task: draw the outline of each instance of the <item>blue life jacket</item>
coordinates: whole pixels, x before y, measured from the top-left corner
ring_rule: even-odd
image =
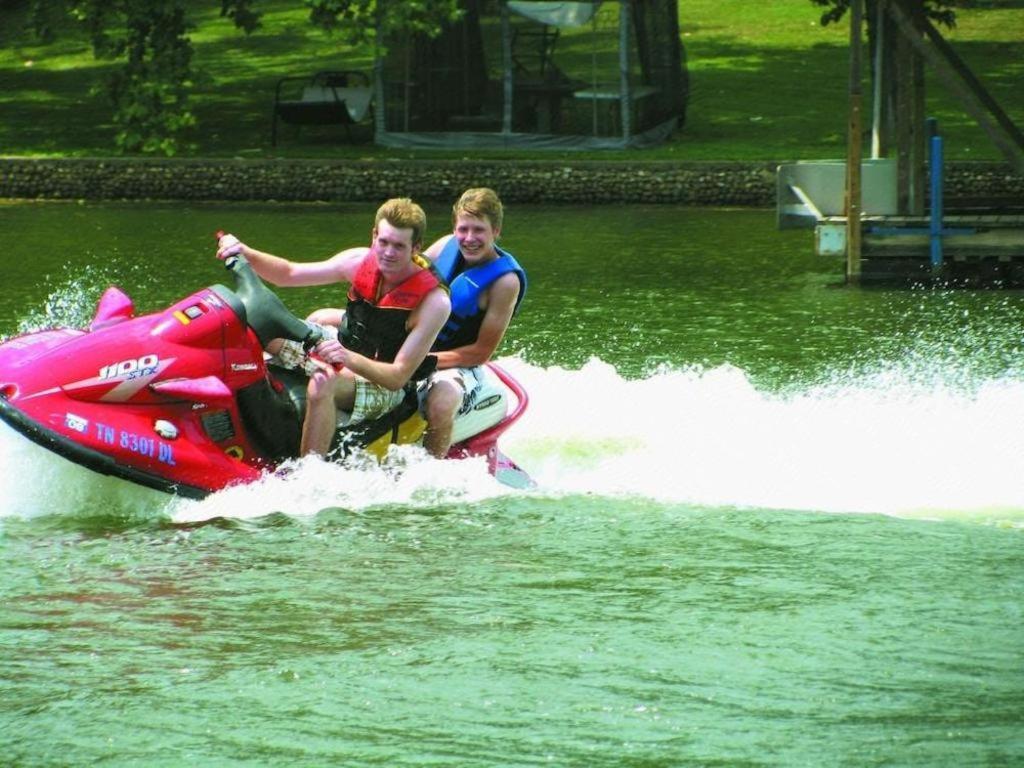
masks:
[[[525,271],[511,254],[495,246],[499,257],[483,265],[466,268],[456,237],[451,237],[434,263],[440,275],[449,283],[452,310],[448,321],[442,329],[433,347],[434,351],[444,351],[474,343],[477,339],[484,315],[479,306],[480,294],[502,276],[510,272],[517,273],[520,285],[514,313],[517,312],[526,292],[527,282]]]

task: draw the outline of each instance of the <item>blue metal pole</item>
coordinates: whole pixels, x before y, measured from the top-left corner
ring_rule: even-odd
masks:
[[[943,259],[942,238],[943,216],[943,140],[941,136],[936,134],[931,136],[930,143],[929,163],[930,169],[930,194],[931,198],[929,228],[930,240],[930,259],[932,268],[936,269],[941,266]]]

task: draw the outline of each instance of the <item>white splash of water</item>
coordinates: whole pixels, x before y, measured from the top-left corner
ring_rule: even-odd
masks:
[[[0,421],[0,517],[13,516],[27,518],[50,514],[78,513],[84,510],[95,512],[135,513],[162,509],[171,498],[165,494],[97,473],[75,464],[35,444]]]
[[[658,502],[912,516],[1024,520],[1024,433],[1012,426],[1024,422],[1024,381],[994,380],[966,389],[896,371],[848,378],[785,395],[759,391],[741,370],[726,366],[709,370],[664,370],[640,379],[625,379],[610,365],[594,359],[580,370],[535,367],[515,358],[501,362],[532,394],[527,414],[502,438],[502,448],[539,483],[533,494],[649,498]],[[407,449],[392,466],[338,467],[315,461],[298,462],[287,476],[224,492],[175,510],[175,519],[192,520],[215,516],[258,516],[274,511],[307,516],[327,507],[358,509],[383,505],[447,505],[477,501],[505,493],[525,493],[500,487],[488,476],[482,462],[437,462],[416,449]]]
[[[177,499],[167,508],[175,523],[197,522],[218,517],[241,519],[254,519],[276,512],[298,517],[312,516],[325,509],[361,510],[394,506],[420,508],[474,503],[506,493],[506,489],[491,477],[482,458],[463,461],[439,461],[431,458],[418,446],[393,447],[384,462],[369,458],[344,465],[308,458],[289,463],[279,472],[248,485],[232,487],[199,501]]]
[[[81,328],[86,326],[92,318],[98,298],[106,287],[116,282],[113,275],[101,265],[89,265],[83,266],[74,266],[73,276],[60,281],[43,304],[22,317],[18,326],[18,333],[26,333],[40,329],[61,327],[72,328]],[[66,271],[72,270],[71,266],[65,266]]]
[[[910,371],[892,371],[850,378],[784,395],[758,391],[741,370],[727,366],[705,371],[665,370],[638,380],[624,379],[609,365],[594,359],[581,370],[538,369],[511,360],[507,366],[533,395],[530,412],[504,443],[504,449],[527,469],[545,491],[642,496],[667,502],[908,515],[992,515],[1024,518],[1024,432],[1015,426],[1024,422],[1024,381],[994,380],[966,388],[952,387],[931,374],[923,384]]]
[[[293,462],[285,472],[248,486],[231,488],[201,501],[188,501],[139,490],[176,522],[194,522],[218,517],[255,518],[275,512],[307,517],[327,508],[354,510],[392,506],[420,508],[469,504],[508,494],[650,498],[658,502],[705,505],[1024,521],[1024,415],[1024,382],[1007,378],[961,388],[929,377],[927,384],[901,370],[855,377],[784,394],[760,391],[740,369],[725,366],[709,370],[663,370],[639,379],[624,378],[610,365],[594,359],[580,370],[536,367],[515,358],[501,362],[531,393],[531,407],[502,439],[502,449],[536,479],[538,489],[520,492],[500,486],[487,472],[483,459],[442,463],[411,447],[395,450],[382,466],[372,461],[342,467],[310,459]],[[111,489],[127,485],[96,475],[57,458],[39,459],[47,453],[5,427],[0,433],[2,514],[28,515],[93,505],[142,504],[137,495]]]

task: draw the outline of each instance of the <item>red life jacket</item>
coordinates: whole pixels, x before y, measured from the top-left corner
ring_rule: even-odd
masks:
[[[414,263],[423,268],[399,285],[378,299],[382,276],[376,257],[367,256],[362,262],[348,293],[349,300],[362,300],[381,308],[414,309],[432,289],[443,282],[431,263],[417,254],[413,257]]]
[[[407,324],[409,316],[431,290],[440,285],[446,285],[431,263],[417,254],[413,260],[421,269],[378,299],[382,276],[375,256],[369,255],[363,260],[348,293],[349,301],[339,335],[340,342],[347,348],[375,360],[392,362],[408,336]],[[424,379],[436,366],[436,357],[429,355],[413,375],[412,380]]]

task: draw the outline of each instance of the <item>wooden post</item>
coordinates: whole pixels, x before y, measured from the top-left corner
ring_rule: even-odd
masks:
[[[861,50],[862,0],[850,0],[850,58],[848,147],[846,173],[847,260],[847,282],[858,282],[860,275],[861,245],[861,182],[862,126]]]
[[[915,50],[911,49],[909,53],[912,66],[909,81],[912,85],[913,144],[912,191],[910,214],[916,216],[923,216],[925,208],[926,170],[927,165],[929,136],[926,126],[925,85],[924,60]]]
[[[374,140],[377,145],[381,143],[383,135],[387,130],[387,106],[384,82],[383,61],[383,36],[380,23],[378,24],[374,40],[373,83],[375,104],[373,109],[374,131]]]
[[[900,33],[890,34],[893,50],[893,81],[894,87],[893,114],[895,141],[897,156],[897,212],[903,216],[912,213],[913,206],[915,183],[914,169],[919,160],[915,159],[914,130],[916,116],[913,110],[913,94],[911,49],[909,44]],[[886,11],[886,24],[892,33],[896,32],[890,16]]]
[[[513,93],[513,69],[511,45],[511,24],[507,2],[500,2],[500,23],[502,39],[503,85],[503,106],[502,133],[507,136],[512,129]]]
[[[619,7],[619,32],[620,106],[620,121],[623,143],[628,142],[632,131],[631,121],[632,111],[632,101],[630,89],[629,68],[629,43],[631,35],[630,25],[631,9],[629,0],[621,0]]]

